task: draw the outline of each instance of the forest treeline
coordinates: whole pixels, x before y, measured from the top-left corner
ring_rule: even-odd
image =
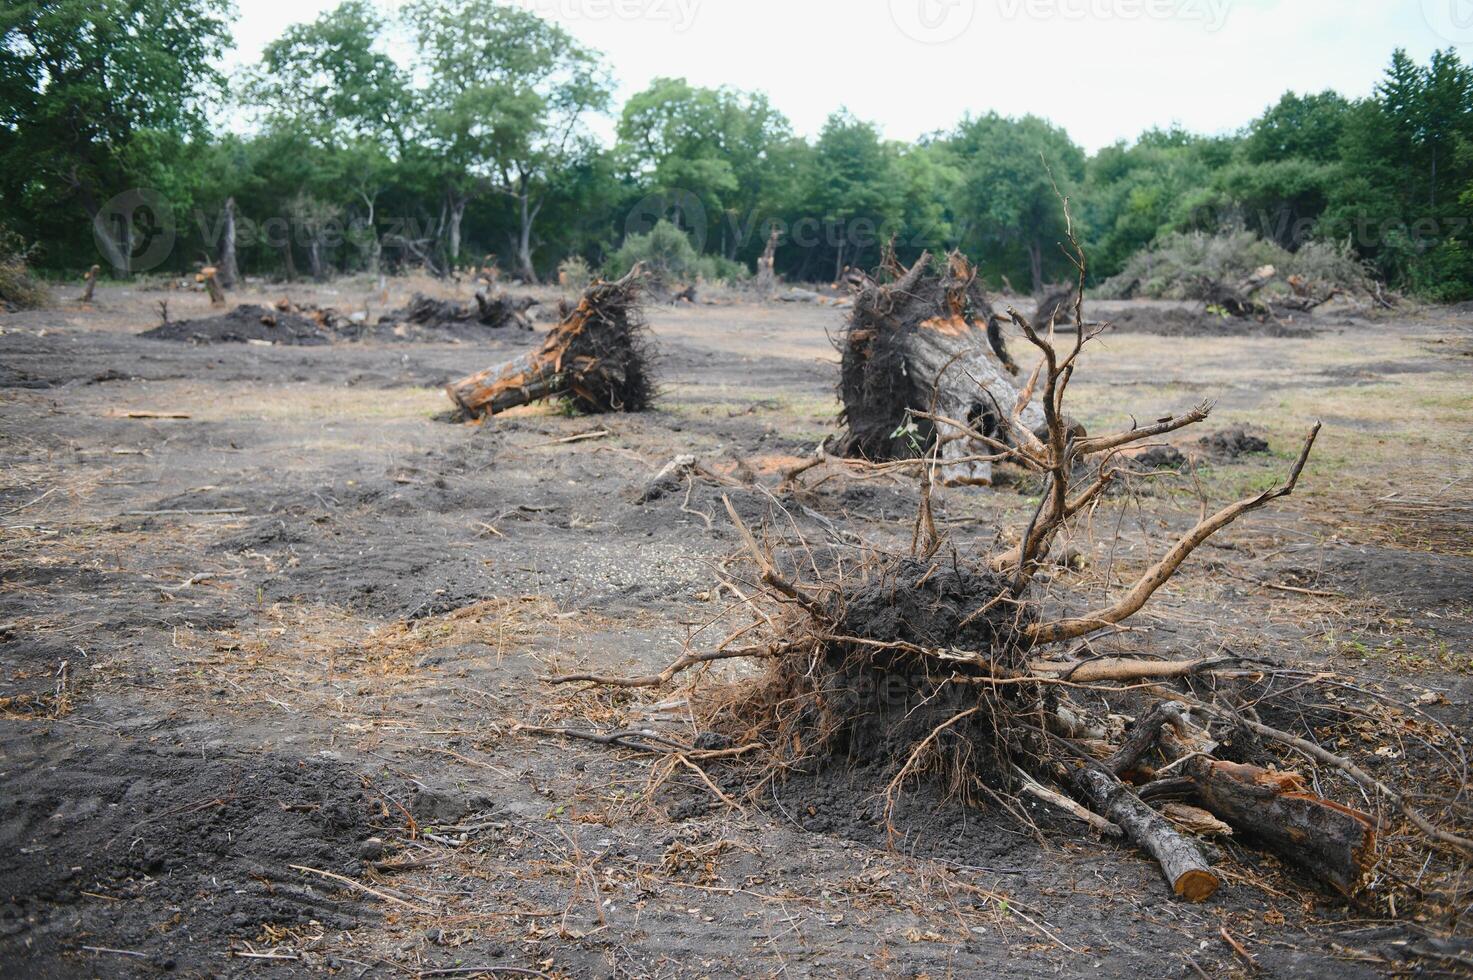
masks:
[[[803,139],[762,93],[661,78],[617,107],[611,70],[600,54],[524,8],[488,0],[408,0],[391,17],[365,0],[348,0],[315,21],[288,28],[251,68],[227,79],[216,67],[232,41],[228,0],[52,0],[8,3],[0,16],[0,222],[11,239],[29,243],[31,265],[59,276],[99,263],[115,272],[180,271],[218,255],[230,211],[239,266],[244,274],[314,276],[425,265],[440,273],[494,256],[511,275],[548,277],[569,257],[601,269],[663,217],[686,232],[708,276],[743,276],[778,228],[777,272],[794,280],[830,280],[847,265],[872,267],[891,240],[900,258],[960,246],[991,280],[1030,289],[1068,274],[1055,184],[1073,199],[1096,281],[1119,273],[1133,256],[1177,233],[1249,232],[1292,252],[1314,241],[1364,261],[1389,285],[1434,300],[1473,297],[1473,73],[1450,48],[1420,65],[1398,49],[1372,95],[1357,101],[1332,92],[1287,95],[1236,134],[1215,137],[1158,129],[1090,155],[1048,120],[980,112],[911,144],[884,139],[874,125],[840,108],[813,139]],[[614,120],[612,146],[593,135],[599,116]]]

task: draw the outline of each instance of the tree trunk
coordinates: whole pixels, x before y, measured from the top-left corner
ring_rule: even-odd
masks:
[[[282,244],[281,248],[283,257],[283,262],[284,272],[287,282],[294,282],[297,277],[297,271],[295,266],[290,237],[288,235],[288,240]]]
[[[315,234],[310,238],[308,249],[309,269],[313,279],[320,282],[325,279],[325,272],[321,252],[321,240]]]
[[[376,210],[376,196],[365,193],[361,195],[367,208],[367,214],[364,228],[367,236],[367,254],[366,269],[370,275],[377,277],[380,272],[382,242],[377,233],[375,220]]]
[[[756,289],[760,298],[764,301],[769,300],[776,288],[775,263],[775,253],[779,236],[778,230],[775,225],[771,230],[769,237],[763,252],[757,261]]]
[[[534,208],[530,203],[530,196],[526,189],[525,183],[519,196],[520,204],[520,225],[517,243],[518,275],[525,283],[536,284],[538,280],[532,260],[531,251],[531,239],[533,224],[541,207],[541,201]]]
[[[478,418],[560,394],[568,394],[580,410],[587,412],[642,411],[654,395],[649,356],[637,305],[643,270],[638,266],[617,282],[596,282],[585,291],[577,307],[548,333],[539,349],[447,385],[447,394],[467,417]]]
[[[114,231],[108,227],[107,216],[100,213],[100,208],[89,187],[77,177],[74,171],[67,181],[79,198],[92,223],[95,241],[107,262],[112,266],[115,275],[126,276],[131,272],[131,254],[130,229],[125,225],[118,229],[118,237],[114,238]]]
[[[463,217],[468,201],[465,197],[457,195],[449,202],[448,231],[448,246],[447,265],[449,269],[455,269],[459,261],[462,244],[462,227]]]
[[[1035,238],[1029,241],[1028,249],[1034,296],[1041,296],[1044,290],[1042,247],[1042,242]]]
[[[237,262],[236,247],[236,205],[233,197],[228,197],[225,203],[218,273],[220,285],[227,289],[233,289],[240,279]]]
[[[1375,861],[1376,824],[1373,817],[1307,792],[1302,778],[1293,773],[1271,772],[1260,768],[1198,757],[1186,764],[1185,772],[1194,782],[1199,800],[1213,814],[1264,843],[1348,897],[1357,894]]]

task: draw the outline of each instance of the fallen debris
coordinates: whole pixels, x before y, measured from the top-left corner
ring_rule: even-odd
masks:
[[[490,292],[475,292],[473,308],[450,300],[439,300],[416,293],[406,307],[379,319],[381,323],[408,323],[431,327],[472,323],[495,329],[515,327],[529,331],[533,329],[526,312],[540,303],[534,296],[513,296],[502,289]]]
[[[874,549],[830,566],[819,565],[806,542],[788,543],[796,563],[761,545],[728,498],[725,509],[753,571],[742,581],[757,594],[737,593],[757,616],[712,650],[688,649],[660,673],[634,679],[572,673],[547,680],[617,688],[664,687],[685,673],[721,660],[745,659],[764,666],[759,678],[701,689],[698,677],[683,694],[698,727],[730,744],[746,768],[751,800],[774,781],[835,766],[848,779],[877,768],[889,777],[880,795],[890,833],[896,798],[913,782],[925,780],[961,802],[1025,792],[1045,800],[1058,793],[1076,802],[1062,808],[1103,831],[1112,826],[1156,861],[1173,894],[1196,903],[1213,897],[1223,878],[1195,837],[1235,829],[1348,897],[1364,887],[1377,852],[1378,818],[1323,797],[1270,750],[1299,752],[1392,804],[1429,842],[1465,859],[1473,855],[1473,840],[1439,826],[1399,791],[1326,747],[1263,722],[1263,685],[1274,671],[1230,654],[1174,660],[1097,656],[1088,641],[1130,621],[1208,539],[1241,518],[1294,493],[1321,429],[1314,424],[1283,483],[1204,515],[1126,588],[1081,609],[1043,576],[1055,540],[1113,484],[1121,451],[1206,420],[1208,406],[1111,434],[1089,436],[1075,430],[1065,412],[1065,396],[1082,349],[1093,336],[1076,301],[1072,337],[1065,347],[1015,310],[1008,313],[1041,356],[1025,394],[1038,386],[1044,422],[1038,433],[1016,426],[1016,443],[989,440],[996,455],[1045,477],[1045,493],[1013,544],[979,561],[969,561],[940,533],[931,517],[929,469],[943,464],[943,441],[928,445],[910,554]],[[851,329],[932,330],[904,304],[918,292],[947,298],[946,285],[925,284],[920,262],[888,291],[869,286]],[[639,750],[691,759],[651,735]],[[689,458],[675,460],[661,475],[672,479],[694,465]],[[1084,282],[1086,258],[1071,234],[1072,254]],[[701,774],[722,804],[741,803]],[[1127,733],[1113,723],[1128,712],[1139,720]],[[954,257],[947,285],[967,282]],[[1294,678],[1294,690],[1309,691],[1320,677]]]

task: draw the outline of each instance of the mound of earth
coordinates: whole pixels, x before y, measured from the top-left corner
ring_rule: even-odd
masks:
[[[324,345],[330,343],[332,337],[314,321],[295,314],[252,304],[244,304],[225,314],[208,318],[166,322],[140,335],[152,339],[200,344],[237,343],[260,341],[282,345]]]
[[[0,796],[0,847],[8,857],[4,885],[0,887],[0,974],[30,962],[43,950],[87,956],[82,946],[128,950],[167,971],[181,943],[223,952],[236,940],[255,941],[266,928],[304,927],[315,922],[333,930],[356,927],[365,907],[338,897],[344,889],[329,878],[292,867],[344,875],[360,874],[363,861],[381,856],[380,838],[392,840],[404,819],[382,793],[405,799],[401,785],[377,789],[340,762],[215,754],[193,746],[153,745],[125,740],[79,747],[68,737],[40,734],[6,756],[6,792]],[[161,907],[174,910],[172,917],[158,915]]]
[[[1302,325],[1216,315],[1201,311],[1179,307],[1143,306],[1124,309],[1110,319],[1113,329],[1123,332],[1143,333],[1171,337],[1245,337],[1252,336],[1296,339],[1314,337],[1317,332],[1314,328]]]
[[[1231,458],[1237,458],[1244,455],[1267,453],[1270,447],[1266,440],[1248,433],[1242,426],[1208,434],[1199,440],[1199,444],[1206,450],[1215,455]]]

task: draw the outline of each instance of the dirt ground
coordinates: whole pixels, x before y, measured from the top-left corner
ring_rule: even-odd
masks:
[[[654,726],[691,737],[679,691],[583,692],[552,688],[538,678],[573,668],[644,674],[725,632],[733,612],[714,575],[738,550],[716,488],[697,481],[639,501],[652,475],[680,453],[749,480],[726,493],[773,541],[907,543],[918,492],[908,481],[815,475],[802,493],[773,494],[779,469],[810,453],[834,425],[838,309],[796,304],[652,308],[664,390],[657,410],[637,416],[567,417],[551,405],[468,426],[445,423],[444,382],[530,348],[535,336],[506,330],[469,343],[196,344],[141,338],[164,294],[109,285],[94,303],[0,317],[0,975],[22,977],[225,975],[660,977],[741,976],[1221,977],[1250,971],[1222,933],[1241,941],[1264,976],[1349,978],[1467,967],[1466,926],[1434,910],[1392,918],[1384,903],[1335,900],[1242,841],[1214,844],[1228,886],[1204,906],[1175,901],[1148,859],[1036,804],[1037,831],[992,808],[967,809],[920,785],[903,797],[893,841],[863,766],[790,779],[736,810],[720,800],[736,778],[713,768],[714,787],[686,769],[652,783],[656,759],[515,728],[520,723],[594,730]],[[1343,317],[1277,336],[1127,329],[1091,347],[1073,385],[1073,415],[1102,430],[1216,400],[1214,418],[1172,442],[1199,466],[1112,501],[1072,544],[1087,571],[1055,579],[1058,606],[1078,605],[1146,565],[1163,532],[1191,524],[1204,496],[1219,502],[1278,478],[1314,418],[1326,427],[1298,495],[1229,529],[1154,600],[1136,630],[1105,641],[1103,649],[1177,655],[1218,647],[1362,680],[1385,698],[1464,731],[1473,700],[1473,314],[1434,310],[1372,320]],[[937,516],[963,553],[980,553],[1038,502],[1023,480],[944,493]],[[428,283],[348,283],[291,290],[292,299],[379,315]],[[1199,445],[1198,437],[1241,424],[1269,441],[1271,453],[1230,458]],[[204,296],[169,294],[172,316],[208,316]],[[1101,304],[1092,315],[1145,317],[1133,304]],[[284,293],[260,287],[238,298],[268,305]],[[1389,778],[1417,758],[1381,758]]]

